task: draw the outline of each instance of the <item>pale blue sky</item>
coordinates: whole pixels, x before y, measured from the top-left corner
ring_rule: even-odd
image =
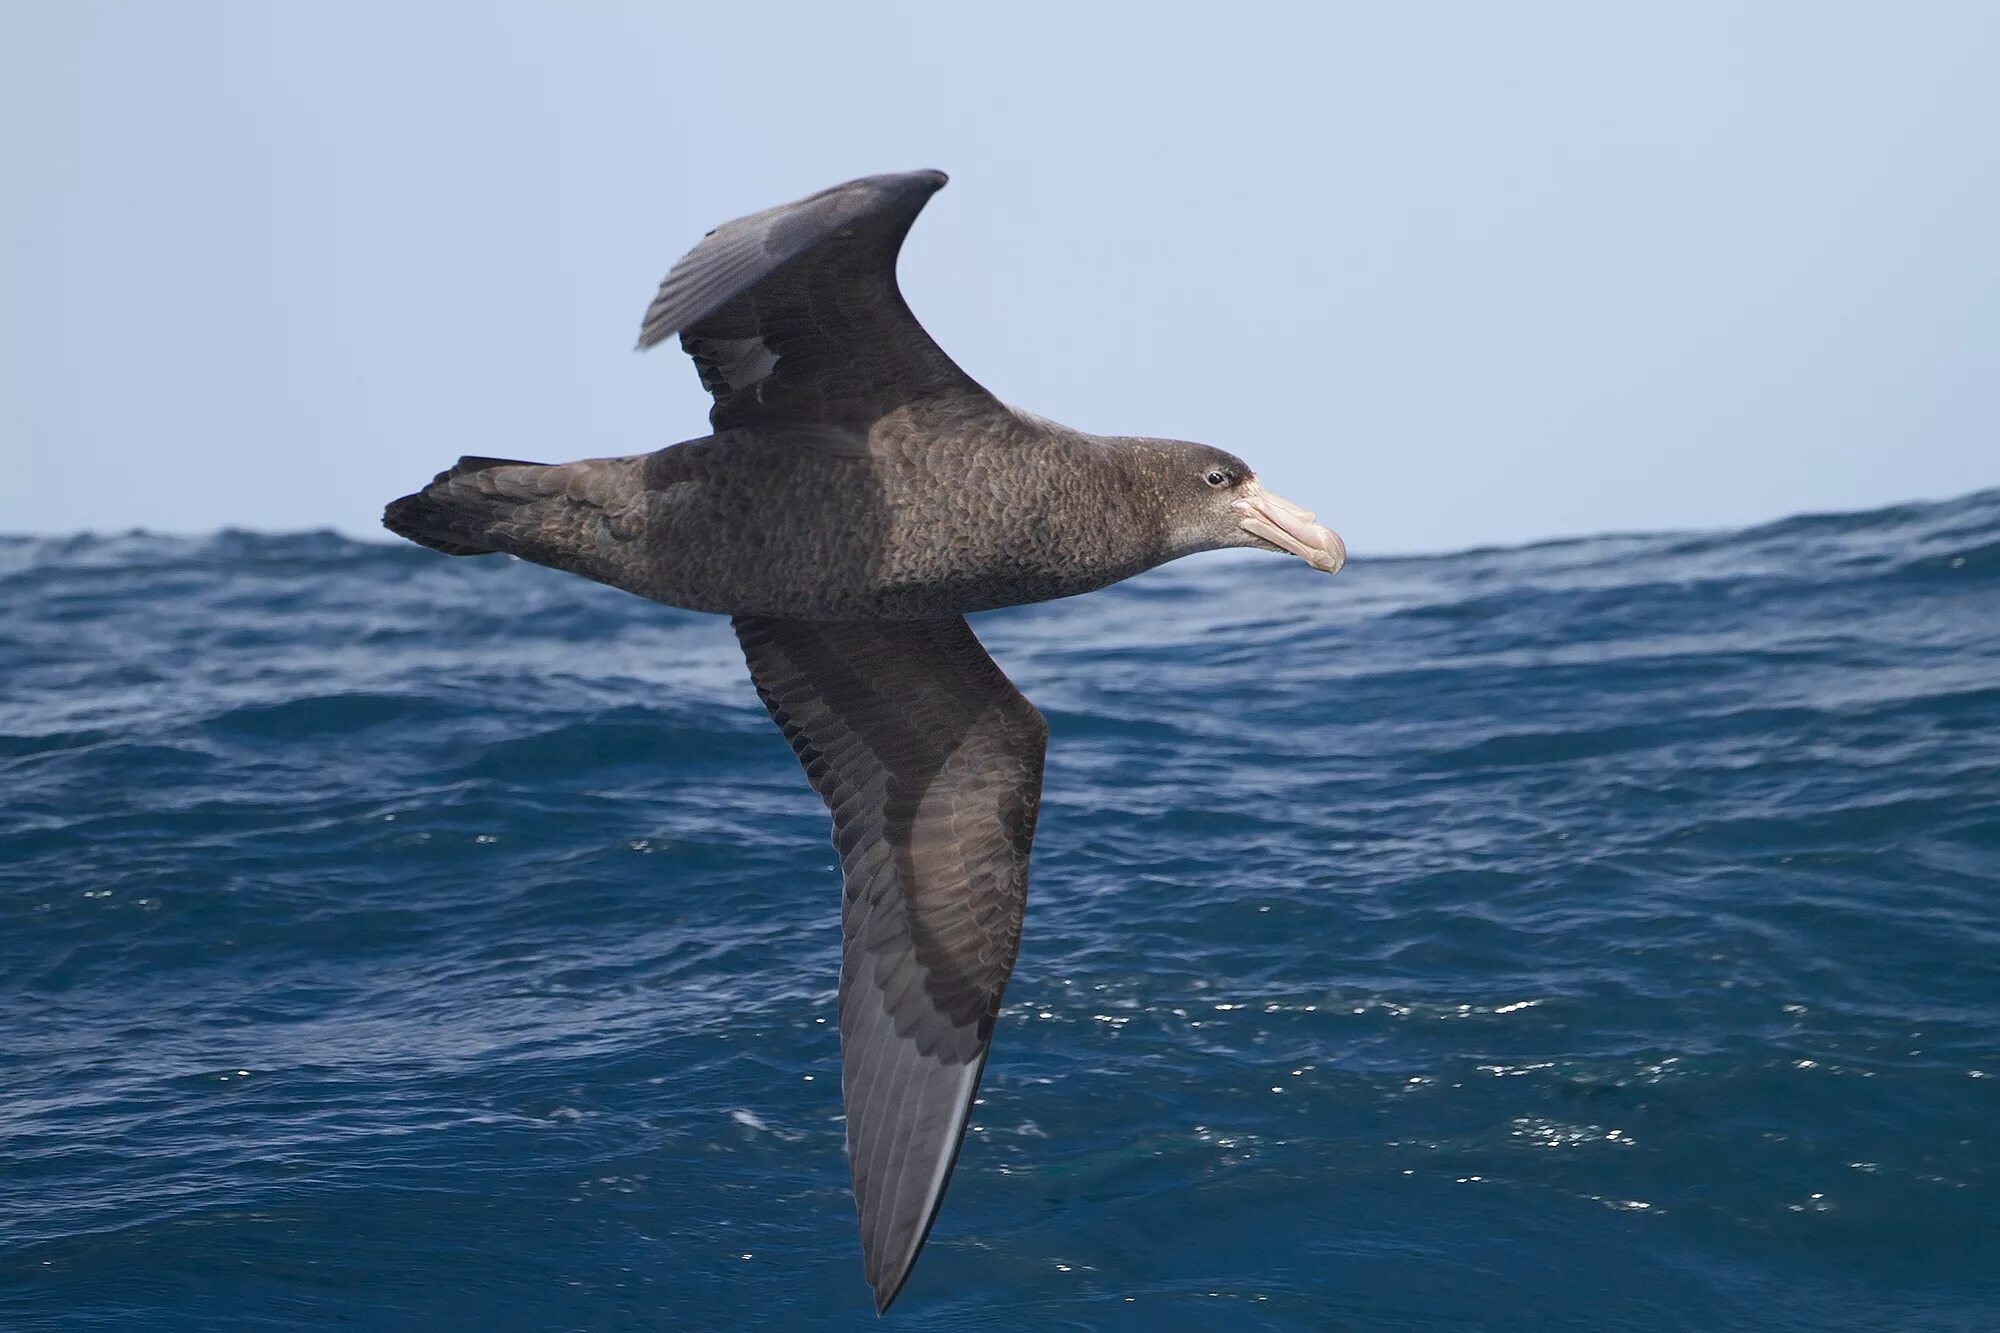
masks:
[[[904,257],[905,292],[939,342],[1003,399],[1088,430],[1188,436],[1232,448],[1366,551],[1429,549],[1611,529],[1706,526],[1969,491],[2000,477],[2000,4],[1318,5],[109,4],[0,3],[0,531],[334,527],[373,535],[379,507],[464,452],[552,460],[644,450],[703,433],[705,402],[683,357],[628,350],[659,276],[711,224],[863,173],[935,165],[955,177],[920,221]]]

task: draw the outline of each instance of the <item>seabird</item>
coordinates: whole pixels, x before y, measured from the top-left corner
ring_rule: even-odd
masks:
[[[1181,440],[1093,436],[1008,407],[971,380],[927,335],[901,297],[894,270],[907,229],[947,176],[923,171],[867,177],[717,227],[671,269],[645,314],[637,346],[643,351],[678,333],[712,399],[711,433],[649,454],[550,465],[469,456],[384,512],[388,529],[447,555],[511,554],[679,607],[731,616],[758,694],[830,811],[844,882],[838,1011],[847,1143],[867,1281],[884,1312],[907,1279],[939,1208],[963,1138],[1021,933],[1047,737],[1046,723],[980,646],[965,613],[1090,592],[1191,552],[1242,546],[1290,553],[1331,575],[1345,562],[1343,541],[1305,510],[1265,490],[1247,464],[1226,451]]]

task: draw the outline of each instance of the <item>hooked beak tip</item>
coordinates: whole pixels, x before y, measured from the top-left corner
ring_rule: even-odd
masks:
[[[1338,534],[1316,522],[1315,514],[1258,487],[1255,491],[1234,502],[1233,506],[1242,517],[1239,522],[1243,529],[1263,541],[1298,556],[1312,567],[1330,575],[1338,573],[1346,563],[1347,553],[1344,542]]]
[[[1319,554],[1320,558],[1308,561],[1315,566],[1330,575],[1339,573],[1347,561],[1347,553],[1344,541],[1337,532],[1327,529],[1322,529],[1325,535],[1323,549]]]

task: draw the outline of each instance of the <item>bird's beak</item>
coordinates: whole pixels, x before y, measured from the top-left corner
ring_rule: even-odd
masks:
[[[1231,506],[1239,515],[1239,527],[1255,536],[1303,559],[1314,568],[1332,574],[1339,572],[1346,560],[1346,548],[1338,534],[1318,524],[1313,513],[1264,490],[1252,479],[1241,486]]]

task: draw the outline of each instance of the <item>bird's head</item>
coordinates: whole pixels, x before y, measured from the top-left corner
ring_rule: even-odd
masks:
[[[1206,445],[1162,441],[1164,447],[1152,462],[1156,482],[1161,488],[1171,540],[1183,553],[1247,546],[1297,555],[1315,569],[1331,574],[1339,572],[1347,557],[1340,535],[1317,523],[1314,514],[1266,490],[1246,463],[1235,455]]]

